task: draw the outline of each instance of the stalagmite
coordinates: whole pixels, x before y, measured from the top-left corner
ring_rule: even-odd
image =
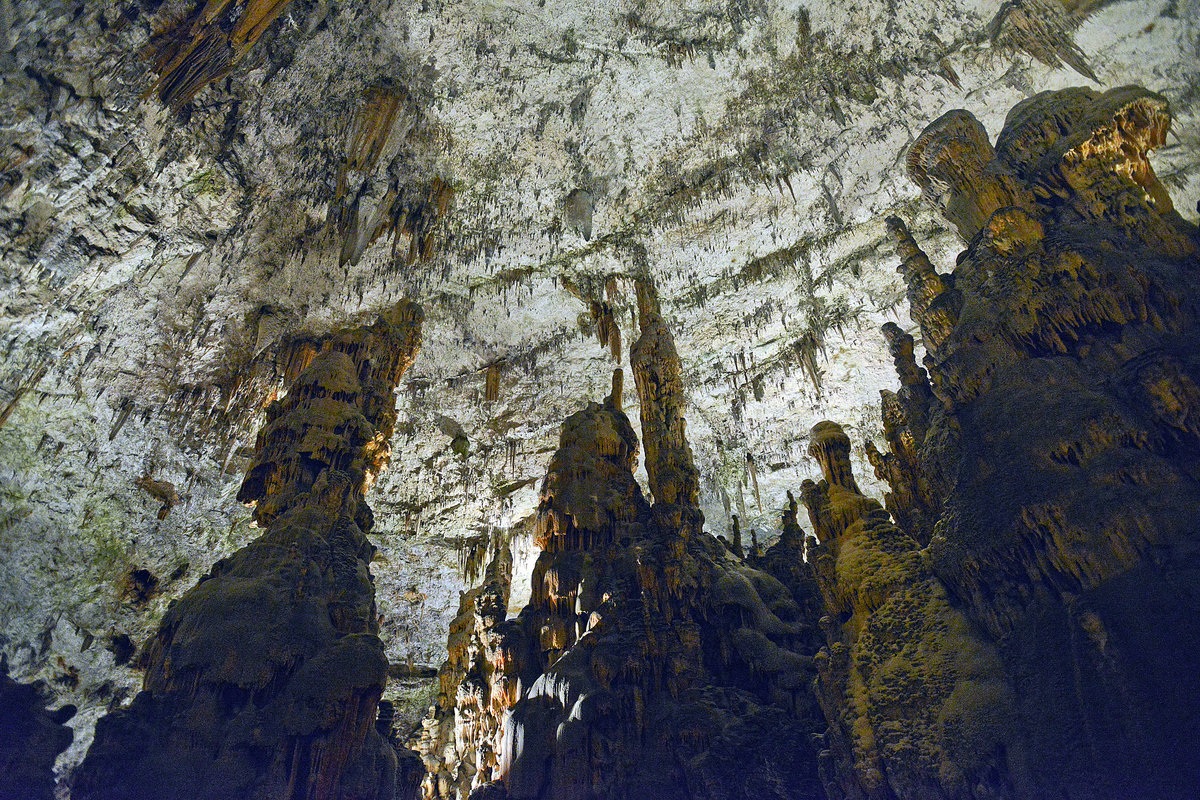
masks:
[[[943,275],[939,274],[914,239],[904,223],[896,217],[888,217],[887,222],[888,229],[896,245],[898,254],[901,259],[899,270],[907,282],[911,314],[921,327],[926,349],[931,355],[935,355],[953,329],[958,317],[961,305],[961,295]]]
[[[404,798],[413,790],[411,770],[399,770],[395,746],[376,730],[376,711],[387,673],[368,565],[374,550],[366,535],[374,520],[362,496],[372,477],[385,465],[396,416],[394,389],[415,357],[420,338],[421,310],[405,301],[370,326],[330,334],[303,368],[286,397],[272,405],[239,497],[256,503],[255,518],[267,531],[256,540],[219,563],[170,608],[142,657],[146,665],[144,688],[131,705],[105,716],[73,786],[73,797],[109,800],[158,798],[305,798],[309,800]]]
[[[819,674],[818,697],[830,726],[824,738],[829,750],[821,755],[828,797],[902,798],[1004,796],[1015,786],[1025,788],[1026,775],[1010,772],[1005,756],[1015,739],[1011,693],[994,647],[952,604],[943,584],[932,574],[915,541],[894,525],[877,502],[861,496],[839,454],[848,441],[838,425],[823,421],[814,428],[813,438],[823,440],[831,456],[820,460],[824,478],[804,495],[810,516],[825,535],[810,555],[829,622],[825,625],[826,645],[817,657]]]
[[[651,493],[657,504],[693,507],[698,504],[698,480],[690,448],[686,440],[683,412],[684,400],[680,378],[680,364],[673,340],[663,320],[656,289],[647,279],[637,283],[640,335],[630,349],[630,361],[639,395],[642,399],[641,421]]]
[[[1030,198],[1005,174],[986,170],[995,153],[983,126],[970,112],[953,109],[926,127],[907,152],[907,166],[909,175],[920,187],[924,196],[939,208],[946,219],[955,225],[963,242],[970,242],[995,211],[1005,206],[1024,205]]]
[[[696,474],[684,434],[678,356],[650,292],[642,291],[643,332],[631,356],[639,391],[655,505],[647,503],[633,476],[638,441],[620,406],[622,371],[615,371],[612,391],[603,403],[591,403],[566,420],[543,486],[535,529],[542,552],[534,568],[532,599],[515,620],[484,612],[483,598],[497,595],[497,577],[466,596],[453,630],[438,704],[422,735],[421,750],[431,771],[424,796],[553,800],[655,796],[683,800],[698,793],[715,798],[820,798],[813,743],[820,715],[806,687],[812,681],[815,625],[802,623],[792,592],[770,574],[751,568],[712,537],[698,534],[703,518],[695,504]],[[803,584],[802,535],[795,526],[785,547],[773,549],[770,560],[787,580]],[[738,741],[758,740],[755,770],[742,770]]]
[[[892,485],[888,506],[910,539],[874,503],[845,490],[837,459],[821,453],[825,479],[801,487],[821,543],[813,556],[829,619],[829,651],[820,657],[822,705],[830,722],[828,774],[845,796],[952,797],[1040,798],[1050,796],[1175,798],[1200,783],[1195,719],[1200,718],[1200,622],[1190,613],[1200,569],[1194,556],[1200,504],[1193,453],[1200,442],[1200,366],[1193,344],[1200,322],[1200,297],[1190,276],[1200,269],[1200,232],[1180,217],[1148,164],[1147,151],[1162,144],[1170,121],[1165,99],[1132,86],[1101,94],[1084,88],[1040,93],[1013,108],[983,173],[1011,177],[1021,203],[991,211],[948,279],[936,274],[902,225],[892,220],[916,318],[926,336],[928,379],[940,403],[932,404],[907,342],[897,329],[886,330],[902,383],[900,394],[883,393],[887,453],[867,450],[880,476]],[[887,721],[897,679],[908,704],[899,729]],[[889,604],[906,597],[903,616],[890,615]],[[971,734],[956,741],[942,738],[948,729]],[[954,311],[936,304],[955,291]],[[915,180],[928,181],[919,158]]]

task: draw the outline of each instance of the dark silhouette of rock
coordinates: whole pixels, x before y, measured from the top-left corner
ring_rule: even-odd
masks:
[[[891,222],[924,341],[931,399],[900,335],[888,330],[904,389],[883,399],[888,453],[873,452],[872,463],[893,488],[887,500],[902,533],[872,502],[848,496],[836,474],[803,489],[821,544],[814,565],[829,611],[830,649],[822,659],[822,701],[831,722],[829,776],[845,797],[1177,798],[1193,793],[1200,780],[1200,564],[1196,522],[1200,517],[1200,358],[1194,345],[1200,326],[1200,233],[1178,215],[1147,160],[1148,151],[1163,144],[1170,119],[1165,99],[1140,88],[1126,87],[1101,94],[1084,88],[1042,93],[1014,106],[983,174],[1008,176],[1016,185],[1013,205],[992,209],[950,276],[938,276],[900,221]],[[878,601],[922,588],[928,601],[911,605],[900,626],[886,628],[890,648],[921,641],[940,642],[956,628],[972,641],[969,663],[928,661],[906,684],[911,710],[885,726],[889,706],[871,695],[872,678],[854,674],[865,642],[845,633],[886,627]],[[923,727],[929,708],[957,709],[956,727]],[[979,165],[973,162],[946,191],[970,196]],[[889,757],[900,730],[914,748],[909,757]],[[903,580],[892,580],[890,565],[908,564]],[[874,676],[888,662],[869,656]],[[856,570],[844,564],[853,542]],[[937,738],[953,728],[957,743]]]
[[[421,747],[428,764],[449,756],[440,773],[426,780],[426,798],[457,797],[469,786],[475,799],[496,798],[817,798],[822,796],[813,741],[821,718],[811,693],[814,625],[804,622],[792,594],[776,577],[751,567],[711,536],[699,534],[703,518],[695,504],[696,474],[683,432],[682,391],[674,345],[649,292],[643,293],[642,336],[631,352],[638,388],[655,504],[648,503],[633,477],[638,443],[619,404],[621,375],[617,371],[611,396],[568,417],[543,487],[536,528],[543,551],[534,568],[532,599],[515,620],[502,620],[506,581],[491,574],[477,595],[466,595],[450,641],[451,661],[442,675],[461,678],[455,688],[444,685],[433,720],[428,722]],[[794,567],[803,570],[801,546],[793,542]],[[474,654],[465,670],[453,666],[462,653]],[[745,758],[752,747],[755,767],[747,770]]]
[[[8,800],[52,800],[55,796],[54,763],[59,754],[69,746],[73,739],[73,731],[63,723],[75,715],[74,706],[66,706],[54,711],[48,711],[38,686],[18,683],[9,677],[7,661],[0,661],[0,796]]]

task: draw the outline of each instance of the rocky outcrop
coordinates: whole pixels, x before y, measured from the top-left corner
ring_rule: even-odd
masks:
[[[380,640],[369,564],[375,549],[367,538],[373,517],[362,497],[373,475],[385,465],[396,414],[393,390],[415,357],[420,335],[420,308],[404,302],[369,327],[336,332],[311,352],[286,397],[272,404],[239,498],[256,504],[255,517],[266,533],[216,565],[168,611],[141,657],[146,666],[144,688],[130,706],[104,717],[72,789],[75,798],[328,798],[374,800],[405,797],[416,787],[410,771],[398,771],[396,750],[386,734],[376,729],[376,712],[389,667]]]
[[[1164,143],[1170,117],[1163,97],[1127,86],[1102,94],[1082,88],[1038,94],[1012,109],[992,155],[977,142],[969,169],[939,171],[962,213],[946,215],[964,231],[983,221],[951,275],[938,275],[899,219],[890,222],[927,354],[928,386],[897,331],[888,331],[904,388],[884,401],[888,452],[871,458],[893,490],[887,500],[900,529],[826,468],[826,485],[806,485],[805,496],[822,542],[815,567],[830,608],[835,632],[885,630],[885,609],[896,593],[923,597],[888,634],[894,648],[912,641],[926,658],[948,645],[947,632],[969,633],[971,658],[927,663],[909,677],[907,697],[925,697],[904,719],[905,735],[924,749],[945,741],[953,768],[917,757],[887,760],[897,729],[875,724],[871,678],[854,672],[864,638],[833,640],[822,664],[822,698],[832,725],[830,742],[839,787],[849,796],[1048,797],[1185,797],[1200,781],[1197,720],[1200,716],[1200,625],[1194,613],[1200,563],[1195,521],[1200,518],[1200,363],[1193,344],[1200,325],[1200,297],[1194,278],[1200,268],[1200,234],[1177,214],[1149,164],[1147,152]],[[979,175],[1002,175],[1015,185],[1002,208],[977,188]],[[936,122],[918,141],[923,148],[959,146],[964,138]],[[862,719],[872,724],[870,741],[855,727]],[[935,722],[925,714],[937,708],[950,709]]]
[[[9,677],[7,663],[0,659],[0,732],[0,796],[8,800],[52,800],[55,796],[54,763],[59,754],[72,743],[73,733],[64,723],[74,715],[76,710],[73,706],[66,706],[54,711],[47,710],[45,698],[40,694],[38,686],[18,683]]]
[[[454,691],[446,685],[420,748],[432,770],[425,797],[523,798],[821,798],[813,740],[819,714],[810,694],[812,623],[805,623],[790,591],[775,577],[747,565],[716,539],[700,533],[703,518],[695,502],[696,473],[683,432],[683,399],[673,341],[648,288],[640,294],[642,335],[630,351],[638,388],[654,504],[648,502],[634,479],[638,442],[620,406],[621,372],[615,373],[613,393],[602,403],[592,403],[567,419],[543,487],[537,527],[542,552],[534,568],[532,600],[514,620],[496,622],[495,579],[462,605],[475,621],[455,627],[450,652],[475,654],[465,672],[450,662],[442,675],[464,674]],[[803,569],[799,529],[775,555]],[[454,635],[470,628],[473,643],[463,647]],[[474,771],[461,769],[467,753],[475,753]],[[754,769],[745,769],[746,748],[754,748]]]

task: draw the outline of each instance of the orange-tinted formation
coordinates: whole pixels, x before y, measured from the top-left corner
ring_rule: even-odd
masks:
[[[888,453],[868,449],[878,475],[890,484],[887,513],[846,486],[836,459],[821,458],[826,481],[805,486],[805,500],[821,543],[813,560],[830,612],[829,645],[822,654],[820,692],[829,717],[836,797],[1179,797],[1200,783],[1196,722],[1200,708],[1200,625],[1189,610],[1197,607],[1196,521],[1200,510],[1197,464],[1200,365],[1192,345],[1200,320],[1198,231],[1179,217],[1148,164],[1147,151],[1163,143],[1169,120],[1165,99],[1129,86],[1103,94],[1080,88],[1038,95],[1014,107],[993,151],[963,111],[937,121],[919,138],[909,162],[915,178],[970,241],[952,274],[938,276],[900,221],[890,223],[926,351],[924,371],[914,363],[911,341],[897,328],[886,329],[903,388],[882,398]],[[950,169],[939,159],[965,149],[967,168]],[[814,443],[832,438],[814,430]]]
[[[918,365],[915,338],[893,323],[884,328],[902,386],[882,393],[885,451],[867,445],[876,474],[890,485],[885,508],[861,493],[851,469],[851,440],[831,421],[813,427],[808,447],[823,476],[800,487],[814,534],[804,535],[791,502],[779,540],[764,553],[700,535],[696,472],[684,434],[678,359],[651,285],[638,286],[641,337],[630,347],[652,503],[633,480],[637,440],[620,407],[620,372],[611,397],[568,418],[544,484],[535,527],[540,548],[531,603],[514,619],[506,619],[510,563],[501,552],[481,588],[464,597],[436,707],[421,740],[427,798],[738,797],[920,798],[1180,797],[1200,783],[1200,661],[1195,520],[1200,519],[1200,363],[1190,343],[1200,327],[1198,232],[1175,213],[1145,158],[1163,140],[1169,118],[1161,97],[1127,87],[1104,94],[1079,89],[1039,95],[1014,108],[995,148],[969,113],[952,112],[928,127],[909,153],[911,174],[970,244],[952,273],[940,274],[900,219],[888,220],[926,358]]]
[[[177,112],[193,100],[197,93],[209,84],[225,76],[245,57],[274,21],[285,11],[291,0],[206,0],[196,4],[191,14],[169,25],[152,40],[148,48],[148,54],[159,77],[153,90],[163,102]]]
[[[332,333],[310,349],[286,397],[273,404],[239,498],[257,503],[254,516],[266,533],[231,556],[216,563],[200,583],[172,605],[141,657],[146,665],[144,688],[131,705],[105,716],[72,788],[76,798],[305,798],[310,800],[407,797],[419,780],[420,768],[377,727],[377,708],[389,668],[378,633],[373,583],[368,569],[374,550],[366,535],[374,521],[363,497],[368,480],[386,463],[388,443],[396,419],[394,388],[414,359],[420,339],[421,310],[405,301],[368,327]]]

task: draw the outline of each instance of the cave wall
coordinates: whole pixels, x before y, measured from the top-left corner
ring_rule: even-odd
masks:
[[[677,344],[705,526],[722,534],[738,514],[745,540],[773,541],[788,492],[813,473],[808,429],[825,416],[845,423],[861,488],[879,496],[861,441],[879,426],[878,388],[891,382],[888,349],[875,330],[886,320],[915,333],[884,217],[901,213],[935,264],[950,264],[961,243],[903,174],[903,155],[923,124],[954,108],[968,108],[994,136],[1010,106],[1044,88],[1142,83],[1169,98],[1178,124],[1153,163],[1185,217],[1198,200],[1195,1],[1002,5],[987,0],[840,4],[563,2],[546,9],[474,2],[235,2],[206,15],[199,1],[0,2],[0,305],[0,645],[18,682],[44,681],[51,709],[75,704],[74,740],[56,768],[60,777],[83,758],[97,719],[129,702],[144,680],[134,655],[155,633],[169,606],[217,561],[260,535],[236,499],[267,407],[288,386],[290,353],[333,330],[365,324],[404,296],[426,309],[424,356],[401,381],[392,468],[370,488],[377,595],[397,723],[410,733],[435,690],[428,676],[446,656],[445,632],[493,542],[514,530],[515,587],[528,586],[538,488],[564,419],[604,391],[638,333],[636,277],[650,273]],[[933,148],[923,158],[938,187],[953,177],[934,167]],[[509,596],[515,614],[528,598],[521,587]]]

